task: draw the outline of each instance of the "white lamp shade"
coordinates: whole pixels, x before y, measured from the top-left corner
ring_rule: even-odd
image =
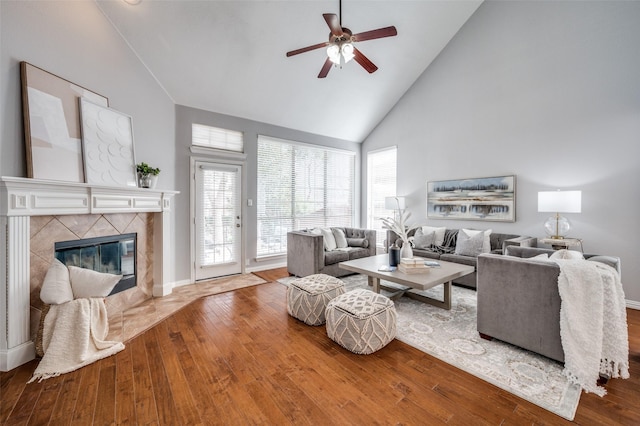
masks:
[[[385,197],[385,209],[389,210],[404,209],[405,209],[405,198],[403,197]]]
[[[538,193],[538,212],[572,213],[581,213],[581,191],[542,191]]]

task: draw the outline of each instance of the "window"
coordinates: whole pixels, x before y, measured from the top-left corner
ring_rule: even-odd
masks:
[[[367,228],[377,230],[377,245],[381,248],[386,237],[386,231],[383,227],[380,217],[388,217],[393,216],[393,211],[385,210],[385,197],[396,196],[397,147],[390,148],[369,152],[367,156]]]
[[[228,151],[243,153],[243,132],[229,130],[200,124],[192,123],[192,144],[198,146],[223,150]]]
[[[286,235],[288,231],[316,227],[339,226],[352,226],[354,211],[355,153],[302,144],[258,135],[258,172],[257,223],[258,230],[257,257],[286,253]]]

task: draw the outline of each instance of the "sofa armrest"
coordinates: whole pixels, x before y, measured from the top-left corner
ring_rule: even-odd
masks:
[[[319,273],[324,266],[324,241],[323,236],[301,231],[293,231],[287,233],[287,268],[289,273],[301,277]]]
[[[537,247],[537,237],[519,236],[521,237],[517,237],[505,240],[503,243],[502,252],[505,253],[507,245],[508,246],[531,247]]]
[[[369,245],[368,244],[369,255],[371,256],[375,256],[376,254],[377,236],[377,232],[374,230],[369,229],[365,229],[364,232],[365,233],[365,237],[368,241]]]

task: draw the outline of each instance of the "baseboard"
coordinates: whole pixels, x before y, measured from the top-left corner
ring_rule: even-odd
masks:
[[[640,302],[636,301],[628,300],[626,300],[626,307],[632,309],[636,310],[640,310]]]
[[[193,284],[193,283],[190,279],[187,279],[183,280],[177,281],[172,284],[172,288],[175,288],[187,285]]]
[[[16,347],[6,350],[0,350],[0,371],[6,372],[11,370],[34,359],[35,359],[35,345],[31,340]]]
[[[245,272],[248,273],[256,272],[273,269],[286,267],[287,265],[286,261],[278,263],[275,264],[271,263],[267,265],[248,267],[245,268]]]

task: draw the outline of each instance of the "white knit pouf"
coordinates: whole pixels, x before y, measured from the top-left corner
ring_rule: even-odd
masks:
[[[345,292],[343,280],[324,274],[315,274],[292,281],[287,290],[287,310],[290,315],[304,322],[309,325],[321,325],[325,323],[325,310],[329,301]]]
[[[397,317],[394,304],[389,298],[366,289],[357,289],[345,293],[330,301],[326,310],[326,325],[328,337],[350,351],[359,354],[370,354],[382,348],[395,338]]]

